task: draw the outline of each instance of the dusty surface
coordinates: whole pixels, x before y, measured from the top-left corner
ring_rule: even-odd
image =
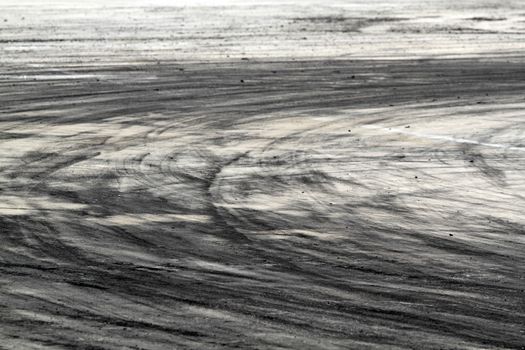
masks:
[[[75,4],[64,1],[1,1],[0,12],[0,349],[179,349],[189,348],[404,349],[521,349],[525,344],[525,112],[525,4],[521,1],[374,1],[332,2],[330,6],[315,1],[206,3],[130,2]]]

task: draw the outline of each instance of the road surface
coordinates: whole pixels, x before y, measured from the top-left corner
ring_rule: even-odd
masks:
[[[522,1],[310,1],[221,2],[127,1],[105,2],[2,0],[0,12],[0,349],[523,349],[525,338],[525,5]]]

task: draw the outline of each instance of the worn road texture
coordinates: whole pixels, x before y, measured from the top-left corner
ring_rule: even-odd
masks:
[[[84,1],[0,1],[0,349],[524,349],[525,332],[525,1],[276,1],[256,2]]]

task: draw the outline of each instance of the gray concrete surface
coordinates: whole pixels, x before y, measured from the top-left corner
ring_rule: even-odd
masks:
[[[522,349],[525,344],[525,143],[525,4],[521,1],[325,1],[207,2],[135,1],[106,2],[2,0],[0,12],[0,349]]]

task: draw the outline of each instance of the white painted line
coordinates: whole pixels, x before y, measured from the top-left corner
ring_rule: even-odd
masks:
[[[371,129],[380,130],[390,133],[395,133],[413,136],[421,138],[440,140],[458,143],[468,144],[472,144],[489,147],[495,148],[499,148],[518,151],[525,151],[525,147],[520,147],[502,144],[480,142],[475,140],[471,140],[462,138],[456,138],[451,136],[430,134],[423,133],[410,131],[405,130],[397,128],[388,128],[376,125],[363,125],[362,127],[367,129]]]

